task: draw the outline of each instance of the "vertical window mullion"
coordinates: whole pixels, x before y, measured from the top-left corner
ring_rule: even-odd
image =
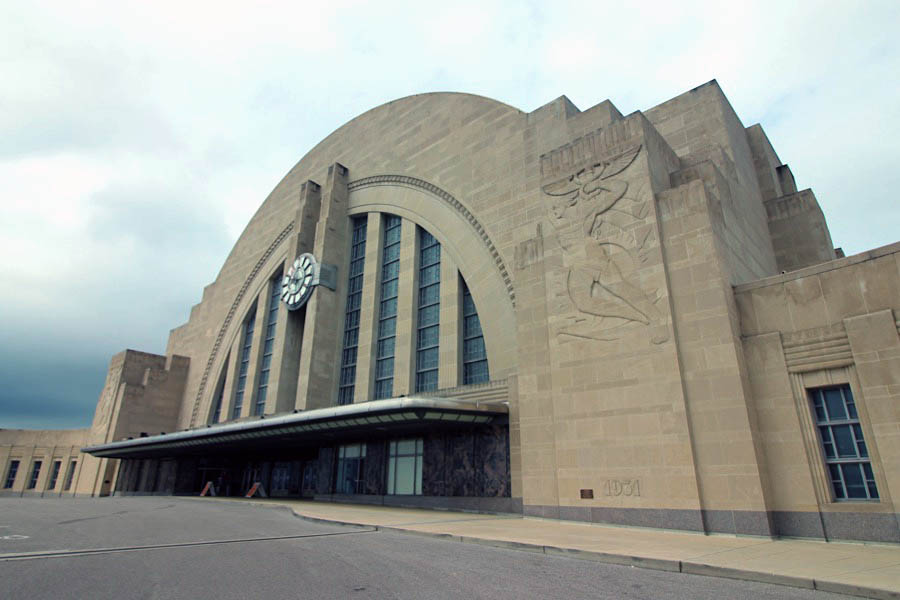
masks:
[[[367,230],[367,215],[362,215],[352,219],[352,231],[344,332],[342,348],[338,393],[338,405],[353,404],[354,398],[358,346],[363,277],[365,258],[365,249]]]
[[[241,352],[241,361],[239,365],[237,385],[235,392],[234,403],[232,411],[232,419],[236,419],[240,417],[242,409],[244,393],[248,374],[253,335],[255,326],[256,305],[254,304],[245,323],[244,330],[244,339]]]
[[[415,392],[437,389],[439,361],[440,281],[440,243],[429,233],[419,227],[419,274],[416,347],[416,371]]]
[[[268,378],[270,373],[272,357],[274,352],[275,331],[278,317],[282,275],[280,271],[270,282],[271,290],[267,310],[265,337],[263,344],[263,353],[259,375],[259,382],[256,401],[254,408],[254,415],[260,415],[264,413],[268,386]]]
[[[375,357],[374,399],[390,398],[393,394],[393,369],[395,354],[397,307],[399,276],[400,235],[402,219],[394,215],[384,215],[381,275],[378,330]]]
[[[464,279],[460,277],[463,300],[462,334],[463,342],[463,384],[486,383],[489,379],[489,369],[482,328],[474,301]],[[470,353],[470,348],[481,348],[481,352],[477,356]]]

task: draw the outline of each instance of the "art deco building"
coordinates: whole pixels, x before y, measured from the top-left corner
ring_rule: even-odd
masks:
[[[622,115],[608,100],[582,112],[564,96],[528,113],[484,97],[449,93],[417,95],[385,104],[349,121],[303,157],[261,205],[186,323],[171,331],[165,357],[128,350],[113,358],[72,492],[84,494],[198,494],[210,481],[217,494],[245,494],[256,482],[265,494],[392,505],[445,507],[704,532],[900,542],[895,492],[900,498],[900,243],[846,258],[834,247],[813,191],[798,188],[759,125],[745,127],[714,80],[648,110]],[[36,467],[22,444],[9,443],[0,459],[7,488],[20,491]]]

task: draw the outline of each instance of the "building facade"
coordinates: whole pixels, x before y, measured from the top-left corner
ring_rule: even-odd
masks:
[[[9,496],[66,497],[75,495],[81,475],[82,458],[81,450],[88,442],[88,430],[0,430],[0,477],[0,497]]]
[[[309,152],[264,201],[185,324],[171,331],[165,357],[128,351],[114,357],[87,442],[83,493],[245,493],[254,485],[269,495],[511,512],[550,518],[747,535],[900,541],[895,491],[900,495],[900,243],[847,258],[835,249],[813,192],[798,187],[758,124],[745,128],[714,80],[646,111],[623,115],[608,100],[582,112],[563,96],[528,114],[484,97],[445,93],[412,96],[377,107],[344,125]]]

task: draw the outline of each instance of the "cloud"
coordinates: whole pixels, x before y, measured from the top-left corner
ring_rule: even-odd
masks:
[[[484,94],[529,112],[564,93],[584,110],[608,98],[624,113],[648,108],[716,77],[746,125],[762,123],[782,160],[790,164],[800,187],[813,187],[828,218],[835,243],[852,253],[896,241],[900,215],[891,191],[898,186],[896,137],[900,136],[900,56],[893,25],[900,20],[899,3],[832,4],[824,11],[820,2],[630,4],[618,2],[500,2],[488,0],[441,5],[418,2],[174,2],[163,0],[154,3],[94,1],[76,3],[8,2],[0,6],[0,221],[0,294],[0,347],[14,347],[0,376],[0,423],[84,424],[100,390],[109,356],[127,347],[162,353],[169,329],[184,322],[205,285],[213,281],[232,244],[270,190],[302,155],[343,123],[379,104],[414,93],[447,90]]]

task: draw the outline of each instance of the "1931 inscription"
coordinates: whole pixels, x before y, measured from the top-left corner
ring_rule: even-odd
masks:
[[[621,496],[638,497],[641,495],[640,490],[640,479],[610,479],[603,482],[603,491],[605,496]]]

